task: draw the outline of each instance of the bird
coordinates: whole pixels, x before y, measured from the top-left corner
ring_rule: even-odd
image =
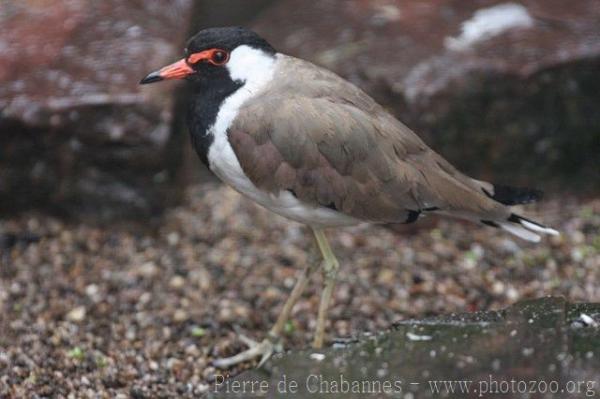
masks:
[[[421,216],[432,213],[467,220],[510,233],[528,241],[539,242],[542,235],[558,235],[558,231],[514,212],[512,206],[535,202],[541,198],[541,192],[533,189],[496,185],[472,178],[462,173],[432,149],[416,134],[361,89],[333,72],[308,61],[278,52],[269,42],[252,30],[242,27],[215,27],[201,30],[188,41],[181,60],[150,73],[139,82],[145,84],[174,79],[184,79],[190,87],[187,121],[193,147],[202,161],[217,177],[237,191],[270,211],[305,225],[311,230],[320,256],[309,262],[301,272],[273,327],[261,342],[239,336],[249,348],[233,356],[212,361],[216,367],[223,368],[260,358],[259,367],[275,352],[282,350],[281,334],[294,305],[301,296],[313,273],[320,270],[324,276],[313,344],[314,348],[323,348],[327,315],[340,265],[329,244],[324,230],[362,224],[396,224],[416,222]]]

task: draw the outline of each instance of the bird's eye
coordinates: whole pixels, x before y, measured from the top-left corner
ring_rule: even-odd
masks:
[[[220,50],[217,50],[212,53],[210,60],[215,65],[221,65],[225,64],[228,60],[228,53],[224,51]]]

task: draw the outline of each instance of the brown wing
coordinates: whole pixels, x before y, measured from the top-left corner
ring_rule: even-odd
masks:
[[[329,207],[359,219],[376,222],[403,222],[412,218],[420,210],[435,207],[445,210],[471,212],[504,212],[485,196],[476,182],[460,173],[423,143],[414,133],[391,116],[362,91],[333,74],[307,63],[296,62],[292,67],[302,65],[301,72],[310,82],[294,86],[291,82],[298,81],[289,75],[279,77],[279,87],[266,92],[243,107],[229,130],[229,140],[244,171],[257,187],[272,192],[288,190],[306,204]]]

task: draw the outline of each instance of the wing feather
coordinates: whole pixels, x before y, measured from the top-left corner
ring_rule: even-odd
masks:
[[[289,58],[285,70],[293,72],[276,76],[278,86],[251,100],[241,108],[228,133],[230,142],[243,170],[257,187],[274,193],[287,189],[308,205],[329,207],[359,219],[375,222],[402,222],[414,217],[414,212],[434,207],[450,211],[472,212],[505,215],[506,208],[488,199],[476,182],[460,173],[440,156],[427,147],[421,139],[408,128],[394,118],[362,91],[336,75],[308,63]],[[293,71],[300,67],[308,84],[297,83]]]

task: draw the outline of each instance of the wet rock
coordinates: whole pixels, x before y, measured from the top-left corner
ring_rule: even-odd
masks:
[[[420,134],[435,148],[462,169],[482,177],[516,184],[539,185],[564,184],[588,188],[599,183],[597,155],[600,151],[600,86],[597,75],[600,65],[600,10],[595,0],[582,0],[577,2],[526,0],[507,2],[502,0],[397,2],[392,0],[374,1],[353,0],[312,2],[309,7],[303,0],[285,0],[274,5],[258,19],[254,27],[269,39],[279,50],[308,59],[334,70],[363,88]]]
[[[124,3],[119,1],[96,2],[84,0],[51,3],[8,0],[0,4],[0,210],[5,211],[43,205],[72,215],[106,218],[153,215],[176,196],[172,176],[178,165],[181,136],[172,132],[173,85],[164,85],[141,89],[137,82],[148,72],[173,60],[180,54],[190,17],[191,1]]]
[[[373,336],[363,336],[358,343],[317,352],[311,351],[292,352],[273,359],[264,369],[248,371],[229,380],[217,380],[211,391],[211,398],[245,398],[262,397],[258,387],[261,383],[268,386],[267,398],[289,398],[292,381],[297,383],[295,397],[362,398],[370,396],[379,398],[411,397],[420,398],[453,397],[443,381],[466,381],[461,388],[456,384],[455,389],[470,389],[456,397],[474,397],[501,393],[511,397],[523,397],[523,384],[519,381],[527,381],[525,389],[530,389],[529,381],[537,381],[535,388],[540,397],[551,397],[549,389],[556,393],[577,393],[582,396],[595,395],[597,387],[594,378],[600,365],[598,350],[600,343],[600,331],[597,327],[573,328],[571,323],[582,314],[599,314],[599,304],[569,304],[563,298],[548,298],[524,301],[502,311],[478,312],[399,322],[393,330]],[[579,388],[571,383],[580,380]],[[243,393],[233,388],[246,389]]]

